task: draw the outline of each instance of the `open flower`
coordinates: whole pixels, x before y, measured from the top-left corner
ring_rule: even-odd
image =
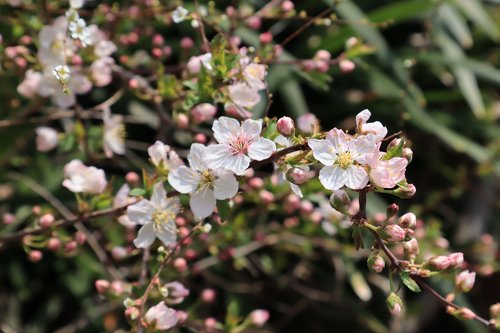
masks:
[[[275,143],[268,139],[260,137],[262,126],[261,121],[247,119],[240,126],[240,122],[235,119],[226,117],[221,117],[214,121],[212,128],[214,132],[214,137],[220,143],[208,147],[206,152],[207,156],[205,160],[208,166],[213,169],[223,169],[232,171],[238,175],[242,175],[249,166],[251,160],[263,160],[271,156],[276,149]]]
[[[57,147],[58,141],[58,134],[56,130],[52,128],[44,126],[36,128],[36,135],[37,133],[36,142],[37,150],[41,152],[46,152],[51,150]]]
[[[106,157],[111,158],[114,153],[121,155],[125,154],[125,145],[124,143],[125,129],[122,116],[118,115],[114,115],[112,116],[109,108],[107,108],[103,112],[104,132],[104,136],[103,140],[104,142],[104,149]]]
[[[130,204],[135,201],[135,198],[128,196],[130,189],[129,185],[125,183],[120,188],[116,194],[111,208],[115,209],[126,206]],[[136,224],[130,221],[127,214],[123,214],[117,218],[118,222],[124,226],[128,228],[133,228]]]
[[[367,108],[359,113],[356,117],[356,124],[357,132],[361,134],[372,134],[376,136],[378,142],[382,140],[387,134],[387,128],[378,121],[370,123],[367,123],[367,120],[371,117],[371,113]]]
[[[172,19],[174,22],[175,23],[179,23],[185,20],[187,17],[189,13],[189,11],[181,6],[178,6],[172,13]]]
[[[148,152],[151,161],[156,168],[162,169],[168,172],[174,170],[180,166],[184,164],[177,154],[170,146],[166,145],[159,141],[156,141],[153,145],[148,148]]]
[[[63,186],[76,193],[81,193],[98,194],[103,192],[107,184],[104,171],[101,169],[96,168],[92,166],[89,167],[85,165],[79,160],[73,160],[64,166],[64,175],[66,179],[63,182]]]
[[[353,138],[342,131],[335,128],[328,132],[325,140],[311,139],[308,143],[313,152],[314,157],[324,165],[319,174],[319,178],[324,187],[331,190],[337,190],[345,186],[352,189],[362,189],[367,185],[369,178],[364,166],[366,163],[366,154],[374,150],[376,137],[371,134],[367,136],[361,136],[357,138]]]
[[[174,244],[177,238],[176,226],[174,221],[176,216],[179,211],[180,207],[178,198],[167,198],[162,181],[154,185],[151,200],[144,199],[128,207],[127,212],[128,218],[131,222],[142,225],[137,237],[133,242],[136,247],[145,248],[149,247],[157,237],[167,246]]]
[[[163,301],[150,308],[145,315],[145,319],[148,325],[152,327],[157,330],[167,330],[175,326],[179,319],[175,310],[167,307]]]
[[[188,157],[190,167],[182,166],[169,173],[168,180],[171,185],[178,191],[182,193],[191,193],[190,206],[193,213],[197,218],[204,218],[210,215],[216,205],[216,199],[223,200],[231,198],[235,196],[238,190],[239,185],[235,177],[232,172],[225,170],[212,170],[207,165],[207,160],[209,147],[206,147],[200,144],[194,143],[191,147]]]
[[[190,293],[189,289],[185,288],[183,284],[177,281],[173,281],[165,284],[160,290],[162,292],[162,296],[166,297],[166,302],[169,304],[178,304],[182,302]]]
[[[369,175],[371,183],[382,188],[389,189],[394,187],[405,178],[405,173],[408,162],[407,158],[398,157],[394,157],[388,160],[384,160],[385,153],[380,153],[376,148],[373,153],[367,154],[366,160],[371,169]]]

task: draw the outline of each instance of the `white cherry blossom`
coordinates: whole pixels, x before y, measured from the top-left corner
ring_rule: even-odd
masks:
[[[251,160],[256,160],[260,161],[270,157],[276,149],[275,143],[268,139],[262,138],[260,135],[262,128],[262,122],[254,120],[248,119],[241,123],[235,119],[227,117],[221,117],[214,121],[212,128],[215,138],[219,144],[214,145],[207,147],[207,156],[205,160],[208,166],[212,169],[222,169],[229,170],[238,175],[242,175],[249,166]]]
[[[191,147],[188,157],[190,167],[182,166],[169,173],[168,178],[169,183],[179,192],[191,194],[190,202],[190,206],[193,213],[197,218],[204,218],[210,215],[213,211],[216,205],[216,200],[223,200],[231,198],[235,196],[238,190],[239,185],[235,177],[232,172],[225,170],[212,170],[207,165],[206,159],[208,155],[208,148],[200,144],[194,143]]]
[[[91,166],[90,167],[85,165],[79,160],[73,160],[64,166],[64,175],[66,179],[63,182],[63,186],[75,193],[80,193],[99,194],[103,192],[107,184],[104,171],[95,167]]]
[[[113,154],[117,154],[121,155],[125,154],[125,144],[124,140],[125,134],[125,128],[123,122],[123,117],[119,115],[114,115],[112,116],[109,108],[106,108],[103,112],[104,131],[103,144],[106,157],[111,158]]]
[[[387,128],[378,121],[367,123],[368,119],[371,117],[371,113],[367,108],[359,113],[356,117],[356,122],[357,132],[361,134],[373,134],[377,138],[377,142],[381,141],[387,134]]]
[[[320,170],[319,178],[324,187],[331,190],[337,190],[345,186],[352,189],[361,189],[365,187],[369,179],[368,174],[364,166],[366,163],[366,154],[372,152],[375,147],[376,137],[372,134],[355,138],[350,136],[338,129],[335,128],[328,132],[325,140],[311,139],[308,143],[313,152],[314,157],[325,166]]]
[[[160,182],[154,185],[152,195],[150,200],[144,199],[132,205],[127,208],[127,213],[129,221],[138,224],[142,226],[138,233],[137,238],[133,240],[135,246],[141,248],[148,248],[154,241],[157,237],[167,246],[174,244],[177,238],[177,234],[176,225],[174,221],[177,214],[180,208],[178,198],[167,198],[163,183]]]
[[[176,152],[172,150],[170,146],[166,145],[159,141],[156,141],[153,145],[148,148],[148,153],[150,157],[151,162],[158,168],[162,168],[167,171],[171,171],[176,169],[180,166],[184,164],[182,160],[181,160]]]
[[[175,326],[179,319],[175,310],[166,306],[163,301],[152,307],[146,312],[145,317],[146,322],[152,327],[157,330],[167,330]]]
[[[36,128],[36,135],[37,133],[36,142],[37,150],[41,152],[46,152],[51,150],[57,147],[58,141],[58,134],[56,130],[52,128],[44,126]]]
[[[179,23],[185,20],[187,17],[189,13],[189,11],[183,7],[182,6],[178,6],[172,13],[172,19],[174,22],[175,23]]]

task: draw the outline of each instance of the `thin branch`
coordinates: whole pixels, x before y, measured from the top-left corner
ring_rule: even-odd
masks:
[[[298,151],[304,151],[309,150],[309,147],[306,142],[304,143],[303,143],[288,147],[280,150],[274,153],[268,158],[261,161],[253,161],[250,163],[250,167],[254,168],[271,163],[279,159],[280,158],[285,156],[290,153]]]
[[[331,13],[333,10],[332,8],[328,8],[319,14],[308,21],[298,29],[295,31],[284,40],[280,45],[283,47],[289,43],[298,36],[305,30],[315,23],[316,20],[321,18]]]

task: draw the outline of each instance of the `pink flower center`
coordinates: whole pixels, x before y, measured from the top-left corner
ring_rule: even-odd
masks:
[[[251,139],[249,138],[243,134],[241,134],[230,142],[230,145],[232,149],[232,153],[233,155],[242,154],[247,154],[248,150],[249,147],[251,143]]]

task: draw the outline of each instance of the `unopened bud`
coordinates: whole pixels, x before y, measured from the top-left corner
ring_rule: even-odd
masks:
[[[348,195],[344,190],[334,190],[330,198],[330,205],[336,210],[340,212],[345,215],[350,215],[349,212],[349,207],[351,203],[351,200]]]
[[[382,272],[385,266],[385,261],[381,256],[377,255],[372,255],[371,257],[370,255],[367,261],[368,267],[372,272],[378,273]]]
[[[476,273],[474,272],[470,272],[467,270],[462,272],[455,277],[455,287],[457,291],[462,292],[468,292],[473,288],[475,281]]]
[[[187,268],[187,263],[185,259],[183,258],[176,258],[173,264],[176,269],[180,272],[184,272]]]
[[[292,183],[298,185],[300,185],[306,182],[309,178],[308,173],[306,170],[296,167],[292,167],[287,171],[286,176],[287,180]]]
[[[41,251],[37,250],[33,250],[29,252],[29,260],[33,262],[37,262],[41,261],[43,257],[43,253]]]
[[[191,110],[191,115],[195,123],[199,123],[211,121],[213,119],[217,112],[217,108],[212,104],[208,103],[201,103],[196,106],[192,109]]]
[[[206,233],[210,233],[210,232],[212,229],[212,225],[208,223],[206,223],[201,227],[202,231],[202,232]]]
[[[359,43],[359,40],[355,37],[351,37],[349,38],[348,38],[345,44],[346,49],[350,49],[355,46]]]
[[[53,251],[57,251],[61,246],[61,241],[57,238],[53,238],[55,237],[51,238],[50,238],[47,243],[47,248]]]
[[[252,311],[249,316],[251,323],[258,327],[262,327],[269,319],[270,315],[268,311],[266,310],[261,309],[257,309],[257,310]]]
[[[398,225],[386,225],[380,232],[380,236],[384,239],[390,242],[399,242],[405,239],[405,231]]]
[[[464,262],[464,256],[462,252],[456,252],[454,253],[453,253],[448,256],[450,260],[450,266],[452,266],[454,268],[461,268]]]
[[[490,306],[490,316],[493,318],[500,318],[500,303],[497,303]]]
[[[393,203],[394,204],[389,205],[386,210],[386,214],[388,219],[394,216],[398,213],[399,209],[399,206],[397,204]]]
[[[468,308],[463,307],[458,309],[457,309],[450,312],[452,315],[459,319],[466,320],[471,320],[476,318],[476,314]]]
[[[135,321],[138,317],[140,313],[138,308],[136,307],[130,307],[125,310],[125,316],[130,319]]]
[[[215,300],[217,295],[215,290],[210,288],[207,288],[203,290],[200,297],[203,302],[209,304],[213,303]]]
[[[410,259],[414,259],[418,256],[419,252],[419,246],[418,241],[414,238],[413,238],[408,241],[403,243],[404,251],[405,256]]]
[[[95,281],[95,287],[98,293],[102,294],[106,292],[109,288],[110,286],[110,282],[106,280],[100,279],[99,279]]]
[[[408,161],[408,163],[412,163],[411,162],[413,158],[413,151],[409,148],[403,148],[402,157],[406,158]]]
[[[339,67],[342,73],[348,73],[352,71],[356,68],[356,65],[353,61],[345,59],[339,62]]]
[[[388,297],[387,296],[386,303],[391,314],[395,316],[400,316],[402,308],[402,301],[400,297],[398,296],[393,292],[392,291]]]
[[[277,129],[279,133],[283,135],[288,136],[293,134],[295,130],[295,125],[293,120],[289,117],[285,117],[278,118],[277,125]]]
[[[448,256],[435,256],[428,259],[427,264],[429,267],[435,270],[441,271],[446,269],[450,266],[451,262]]]
[[[269,32],[265,32],[261,34],[260,33],[259,39],[262,44],[266,44],[271,43],[273,39],[273,35]]]
[[[399,138],[395,138],[389,143],[387,147],[387,151],[388,151],[397,147],[400,146],[403,140],[404,139]]]
[[[48,213],[43,215],[42,215],[39,220],[39,224],[41,228],[46,228],[50,227],[55,220],[54,216],[52,214]]]
[[[77,242],[75,241],[69,241],[71,242],[66,243],[64,247],[65,252],[71,252],[75,250],[78,246]]]
[[[414,228],[416,225],[416,215],[413,213],[409,212],[401,216],[398,221],[398,225],[402,227],[403,228]]]
[[[399,187],[395,190],[392,193],[398,197],[406,199],[411,198],[415,195],[416,191],[416,187],[412,184],[408,184],[408,185]]]
[[[15,215],[14,215],[11,213],[5,213],[3,216],[3,222],[5,225],[9,225],[16,221],[15,220]]]
[[[140,175],[135,172],[128,172],[125,177],[125,180],[130,184],[134,185],[138,185],[140,182]]]

